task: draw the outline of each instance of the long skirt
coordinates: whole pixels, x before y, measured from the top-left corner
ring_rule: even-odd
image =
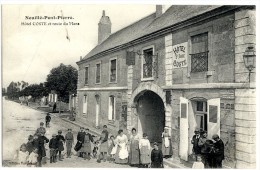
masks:
[[[91,153],[92,151],[91,146],[91,142],[90,141],[88,142],[84,142],[81,149],[80,148],[79,152]]]
[[[99,151],[101,152],[99,153],[104,152],[108,153],[108,141],[107,141],[103,143],[101,143]]]
[[[172,151],[172,147],[171,140],[169,140],[169,145],[170,146],[166,147],[165,146],[164,138],[163,137],[162,144],[162,152],[163,156],[171,156],[173,154]]]
[[[135,140],[133,140],[132,142],[131,140],[130,149],[129,158],[129,162],[131,165],[135,165],[140,164],[140,158],[139,145],[139,141]]]
[[[117,149],[115,156],[115,163],[122,164],[127,164],[128,162],[128,158],[124,159],[120,159],[119,157],[119,153],[122,149],[122,148],[118,146]]]
[[[148,150],[148,146],[144,146],[140,148],[140,163],[143,164],[149,164],[151,162],[150,153],[151,153],[149,149]]]

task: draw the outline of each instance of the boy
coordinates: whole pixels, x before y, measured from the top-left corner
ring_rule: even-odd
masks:
[[[156,142],[152,145],[154,145],[154,148],[151,153],[151,168],[163,168],[163,156],[162,151],[158,148],[158,144]]]
[[[62,136],[62,132],[60,129],[58,132],[57,138],[56,136],[57,140],[57,144],[58,148],[57,148],[59,156],[59,161],[63,161],[62,158],[61,152],[64,150],[63,142],[65,142],[65,139],[63,135]]]
[[[57,143],[56,134],[54,134],[53,133],[52,138],[49,143],[50,153],[50,163],[56,163],[57,159],[56,161],[57,157],[57,150],[56,152],[57,148]]]
[[[39,137],[41,133],[42,134],[45,135],[46,131],[47,130],[43,127],[44,125],[44,123],[42,122],[40,122],[40,126],[36,131],[36,133]]]
[[[65,136],[66,145],[67,151],[67,158],[70,158],[71,156],[71,150],[72,146],[74,143],[74,137],[72,131],[72,129],[68,129],[68,131],[66,135]]]
[[[197,155],[197,162],[194,162],[192,168],[193,169],[204,169],[204,164],[200,161],[202,161],[202,159],[200,155]]]
[[[50,125],[51,117],[49,113],[48,112],[45,118],[46,124],[46,128],[49,127],[50,127]]]

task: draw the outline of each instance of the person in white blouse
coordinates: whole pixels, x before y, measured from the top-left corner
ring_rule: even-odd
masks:
[[[118,136],[116,138],[115,142],[117,145],[117,151],[115,155],[115,163],[122,164],[127,164],[128,162],[128,153],[127,146],[128,140],[127,136],[123,133],[123,130],[119,130],[118,132]]]
[[[151,163],[151,159],[150,154],[151,156],[151,150],[150,141],[148,140],[148,136],[145,132],[143,135],[143,138],[139,141],[140,157],[140,163],[142,167],[147,168],[148,168],[149,164]]]

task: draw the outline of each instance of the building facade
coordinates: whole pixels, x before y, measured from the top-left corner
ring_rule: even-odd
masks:
[[[159,4],[156,8],[156,12],[116,32],[111,35],[111,21],[104,11],[99,24],[99,35],[98,45],[77,63],[79,67],[77,101],[76,99],[77,114],[84,121],[96,128],[106,125],[114,135],[120,128],[129,133],[134,126],[140,134],[147,133],[151,142],[161,142],[161,137],[164,127],[169,127],[172,135],[173,159],[188,161],[192,151],[191,139],[194,133],[195,128],[201,128],[207,131],[209,139],[214,134],[219,134],[225,145],[225,155],[224,166],[234,168],[255,168],[255,140],[256,135],[255,94],[255,70],[250,74],[243,61],[243,56],[246,49],[255,46],[255,6],[172,6],[166,10]]]

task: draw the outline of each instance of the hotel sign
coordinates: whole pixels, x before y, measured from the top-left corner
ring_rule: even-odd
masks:
[[[187,49],[188,43],[186,42],[184,43],[178,44],[173,46],[173,68],[178,68],[187,67],[187,61],[188,51],[188,47]]]

